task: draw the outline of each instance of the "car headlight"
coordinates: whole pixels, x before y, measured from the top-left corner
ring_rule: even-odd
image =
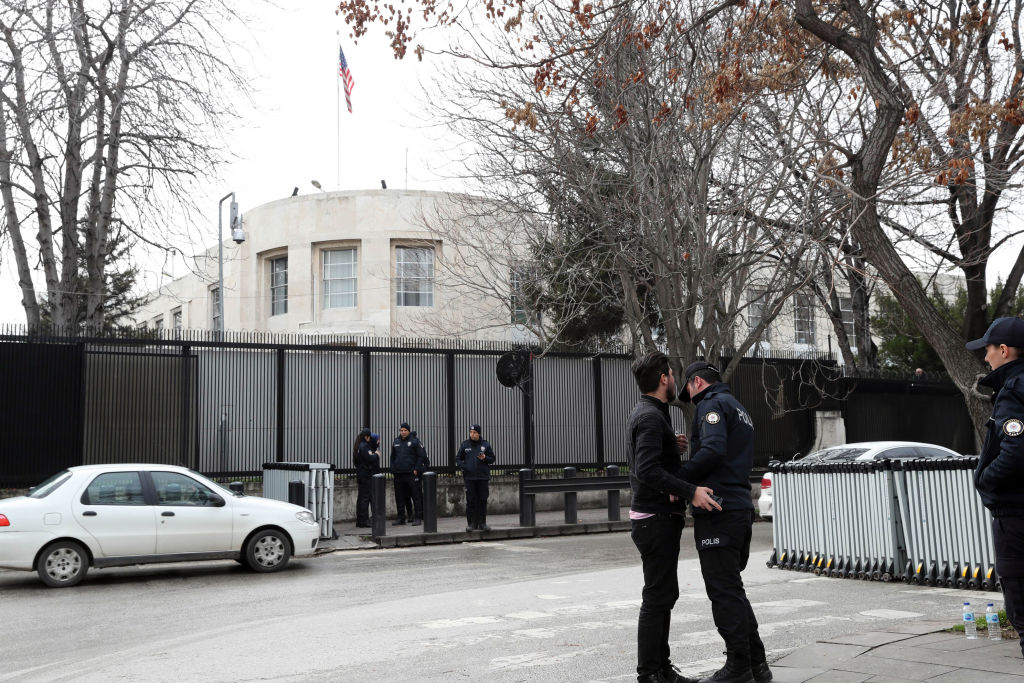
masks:
[[[308,511],[304,510],[299,512],[295,515],[296,519],[301,522],[306,523],[312,525],[316,525],[316,521],[312,513]]]

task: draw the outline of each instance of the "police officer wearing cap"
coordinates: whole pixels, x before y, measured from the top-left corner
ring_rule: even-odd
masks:
[[[991,388],[995,393],[992,414],[974,475],[974,484],[984,504],[992,513],[992,527],[996,559],[996,568],[1001,584],[1008,619],[1021,637],[1021,648],[1024,655],[1024,320],[1016,317],[1005,317],[994,320],[983,337],[965,344],[968,350],[985,350],[985,360],[993,371],[979,381],[979,385]]]
[[[753,423],[748,413],[722,381],[718,368],[700,360],[691,364],[684,370],[684,386],[678,395],[681,401],[693,401],[696,410],[689,440],[691,456],[682,469],[682,478],[711,488],[721,500],[721,511],[711,511],[694,508],[694,537],[707,594],[711,602],[714,622],[726,645],[727,659],[722,669],[703,679],[700,683],[764,683],[772,678],[755,616],[744,589],[741,573],[748,561],[754,515],[749,478],[753,464],[754,444]]]
[[[677,566],[687,501],[696,508],[717,509],[719,504],[711,499],[712,489],[692,484],[683,476],[679,444],[671,423],[668,404],[676,394],[675,377],[665,354],[655,350],[636,360],[631,368],[641,394],[627,423],[626,434],[626,452],[632,496],[630,509],[631,537],[641,556],[644,580],[637,632],[637,673],[639,683],[693,683],[693,679],[682,676],[674,667],[670,659],[669,637],[672,609],[679,595]]]
[[[463,441],[455,457],[456,466],[463,471],[466,496],[467,531],[479,530],[484,531],[491,530],[486,522],[489,491],[490,467],[496,460],[491,445],[481,437],[481,428],[479,424],[472,424],[469,428],[469,439]]]
[[[390,455],[390,465],[394,480],[394,491],[398,516],[393,525],[404,525],[406,521],[406,510],[410,507],[415,511],[411,513],[411,525],[422,524],[422,495],[417,480],[427,460],[425,449],[406,421],[400,424],[399,435],[394,439]],[[408,506],[411,500],[412,506]]]

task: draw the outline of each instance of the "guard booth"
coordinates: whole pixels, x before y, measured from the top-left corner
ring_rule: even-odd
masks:
[[[333,526],[334,510],[334,465],[326,463],[308,463],[277,462],[263,464],[263,497],[292,503],[304,507],[312,513],[320,527],[320,540],[328,540],[338,538]]]

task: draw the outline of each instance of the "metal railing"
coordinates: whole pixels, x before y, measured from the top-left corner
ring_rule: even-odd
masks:
[[[887,581],[897,580],[917,584],[991,590],[997,587],[990,516],[975,491],[971,475],[978,458],[954,458],[939,460],[883,461],[859,463],[773,463],[773,554],[767,566],[837,577]]]

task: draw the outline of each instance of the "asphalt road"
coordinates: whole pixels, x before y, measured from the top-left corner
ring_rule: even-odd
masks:
[[[642,581],[638,556],[627,533],[606,534],[384,550],[348,551],[295,562],[278,575],[255,575],[231,561],[97,570],[73,589],[48,589],[29,573],[0,570],[0,681],[482,681],[635,681],[635,630]],[[962,600],[987,601],[990,594],[826,578],[764,567],[771,547],[771,525],[758,523],[746,585],[772,656],[830,636],[874,630],[895,622],[947,618],[955,624]],[[685,673],[707,672],[721,665],[723,645],[713,626],[688,528],[679,570],[682,595],[673,613],[673,658]]]

